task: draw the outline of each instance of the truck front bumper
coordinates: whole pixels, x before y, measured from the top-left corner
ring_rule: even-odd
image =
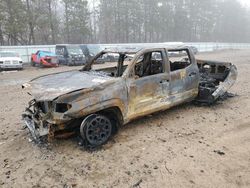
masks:
[[[49,124],[43,125],[45,124],[40,121],[36,120],[35,116],[34,115],[31,110],[27,108],[24,114],[22,114],[22,118],[27,128],[28,128],[31,135],[34,141],[35,141],[39,142],[41,137],[48,135],[50,131],[50,127]]]
[[[2,64],[0,65],[0,69],[22,69],[23,67],[23,65],[22,64],[18,64],[10,65],[12,64],[8,65]]]

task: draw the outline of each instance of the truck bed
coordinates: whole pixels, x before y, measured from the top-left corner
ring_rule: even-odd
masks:
[[[200,74],[199,92],[198,96],[196,100],[197,102],[211,104],[222,98],[226,95],[227,95],[229,89],[233,86],[236,81],[237,77],[237,70],[236,66],[231,63],[225,62],[212,61],[202,60],[197,60],[197,64],[199,68]]]

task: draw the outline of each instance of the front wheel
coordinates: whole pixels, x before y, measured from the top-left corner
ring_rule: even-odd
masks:
[[[84,119],[81,124],[80,128],[80,132],[81,136],[85,141],[87,145],[94,147],[96,147],[100,146],[104,144],[108,141],[111,136],[112,132],[112,124],[110,120],[110,119],[103,115],[96,114],[92,114]]]

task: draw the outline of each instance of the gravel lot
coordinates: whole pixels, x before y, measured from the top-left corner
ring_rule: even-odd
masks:
[[[237,84],[230,91],[239,95],[211,107],[198,107],[191,104],[187,104],[137,120],[125,126],[103,149],[93,152],[89,152],[78,146],[75,139],[57,140],[48,148],[40,147],[29,141],[27,130],[22,130],[23,123],[21,119],[21,115],[27,103],[31,99],[29,95],[21,89],[21,84],[37,76],[72,69],[79,69],[79,67],[62,67],[49,69],[29,68],[19,72],[0,72],[0,79],[0,166],[0,187],[103,187],[139,187],[144,188],[159,187],[250,187],[250,84],[249,80],[250,70],[250,50],[236,51],[232,50],[201,54],[197,56],[202,59],[229,61],[237,65],[239,73]]]

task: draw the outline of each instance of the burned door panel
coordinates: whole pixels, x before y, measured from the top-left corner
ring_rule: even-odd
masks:
[[[170,88],[171,101],[175,104],[176,104],[195,98],[198,92],[199,78],[199,71],[195,61],[190,54],[188,50],[189,49],[181,49],[179,50],[170,50],[168,53],[170,67],[171,73],[170,72],[171,77]]]
[[[165,104],[162,101],[162,99],[167,98],[169,94],[169,83],[168,76],[164,73],[165,74],[160,74],[142,78],[140,78],[136,80],[132,79],[128,82],[129,104],[129,116],[136,116],[139,114],[143,114],[161,107]]]

